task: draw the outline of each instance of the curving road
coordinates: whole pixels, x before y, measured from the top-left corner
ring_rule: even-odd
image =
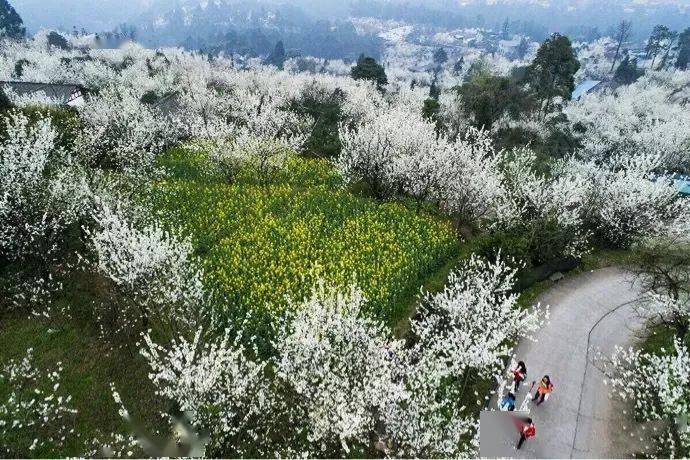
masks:
[[[517,358],[525,361],[528,369],[527,385],[521,387],[518,397],[519,403],[523,400],[532,380],[539,380],[543,374],[549,374],[556,388],[551,398],[539,407],[532,405],[531,415],[537,427],[537,437],[526,442],[521,451],[514,451],[514,456],[520,458],[628,458],[641,448],[639,435],[631,433],[629,416],[624,405],[609,398],[603,375],[591,362],[598,351],[609,356],[616,345],[630,345],[635,337],[635,332],[643,323],[634,311],[634,305],[639,293],[632,286],[628,275],[620,269],[608,268],[564,279],[539,298],[540,303],[551,305],[551,315],[549,323],[534,335],[537,342],[523,341],[516,350]]]

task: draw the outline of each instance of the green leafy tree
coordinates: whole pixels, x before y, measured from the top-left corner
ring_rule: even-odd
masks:
[[[265,64],[269,65],[273,65],[282,70],[286,59],[286,53],[283,41],[278,41],[272,53],[268,57],[265,61]]]
[[[580,64],[568,38],[559,34],[554,34],[542,43],[533,62],[528,68],[528,81],[536,98],[540,103],[543,117],[553,109],[555,97],[569,100],[575,88],[574,75],[580,69]]]
[[[351,75],[354,80],[367,80],[375,82],[379,90],[389,83],[388,82],[387,76],[383,67],[373,58],[362,55],[358,60],[356,65],[352,68]]]
[[[459,60],[457,61],[456,62],[453,67],[453,71],[456,75],[461,73],[463,69],[464,65],[464,57],[461,56]]]
[[[627,54],[614,74],[614,80],[619,84],[624,85],[628,85],[635,82],[643,73],[638,67],[636,58],[631,60]]]
[[[690,61],[690,27],[679,34],[678,39],[678,53],[675,65],[676,68],[683,70],[687,68]]]
[[[346,98],[345,93],[339,88],[331,93],[317,86],[312,86],[305,90],[301,98],[293,102],[291,110],[300,115],[308,115],[314,119],[314,125],[304,146],[305,153],[310,156],[333,158],[339,156],[341,149],[341,144],[339,136],[339,126],[343,119],[342,107]]]
[[[465,76],[464,80],[467,82],[479,76],[490,75],[491,73],[491,67],[487,60],[483,57],[480,58],[473,61],[468,70]]]
[[[422,113],[425,119],[432,122],[436,123],[437,131],[441,126],[441,120],[440,116],[441,106],[438,100],[432,97],[425,99],[423,106]]]
[[[463,111],[473,120],[473,124],[479,128],[491,129],[496,121],[506,114],[515,118],[528,107],[528,97],[524,90],[513,80],[507,77],[495,76],[488,72],[482,72],[475,75],[458,89]]]
[[[19,79],[23,76],[24,68],[26,66],[30,64],[29,60],[23,59],[19,59],[21,60],[16,61],[14,69],[13,76],[14,78]]]
[[[52,31],[48,34],[47,39],[48,45],[53,47],[58,48],[65,50],[71,49],[68,42],[64,36],[54,31]]]
[[[441,65],[448,61],[448,55],[444,48],[439,48],[437,49],[436,49],[433,55],[434,64]]]
[[[658,25],[654,27],[645,48],[647,59],[651,59],[650,68],[654,68],[654,64],[657,58],[666,47],[667,42],[672,39],[673,32],[665,25]]]
[[[0,86],[0,112],[2,112],[12,108],[12,106],[11,102],[4,92],[2,88]]]
[[[0,0],[0,37],[8,37],[16,39],[24,38],[26,31],[22,19],[13,7],[9,4],[8,0]]]
[[[526,37],[522,37],[522,38],[516,49],[516,55],[519,60],[524,59],[527,54],[529,50],[529,42]]]

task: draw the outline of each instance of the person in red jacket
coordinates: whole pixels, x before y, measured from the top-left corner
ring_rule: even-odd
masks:
[[[526,440],[535,436],[536,434],[536,428],[531,418],[526,418],[522,427],[520,431],[520,438],[516,447],[519,451],[525,441]]]
[[[537,401],[537,406],[541,404],[548,396],[554,390],[554,385],[552,384],[548,375],[545,375],[540,382],[537,391],[532,399],[533,401]]]
[[[526,364],[522,361],[518,361],[516,368],[511,370],[513,375],[513,393],[517,393],[521,382],[526,379],[527,371]]]

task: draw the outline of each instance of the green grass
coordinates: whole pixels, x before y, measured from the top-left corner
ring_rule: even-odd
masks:
[[[613,249],[608,249],[596,248],[591,252],[584,255],[580,264],[575,271],[577,273],[581,273],[593,270],[617,266],[625,268],[633,263],[635,254],[631,250]]]
[[[167,177],[156,184],[151,200],[156,215],[191,238],[193,245],[203,264],[211,286],[225,311],[243,314],[248,311],[276,316],[286,311],[288,297],[298,301],[305,298],[319,278],[342,289],[354,283],[364,291],[371,313],[392,326],[408,315],[409,299],[442,266],[457,255],[460,246],[449,221],[406,202],[380,202],[352,193],[344,187],[330,165],[322,160],[291,157],[286,168],[277,171],[267,180],[258,183],[251,173],[242,172],[230,183],[224,180],[201,155],[175,149],[162,158],[162,163],[168,171]]]
[[[100,340],[88,331],[67,322],[52,324],[33,318],[14,315],[0,320],[0,363],[6,363],[9,359],[21,360],[29,348],[33,349],[34,365],[39,369],[54,370],[58,362],[62,363],[63,369],[61,390],[73,397],[71,406],[77,410],[74,427],[76,435],[68,438],[64,449],[56,450],[49,448],[31,453],[32,456],[49,457],[80,456],[84,454],[84,447],[93,438],[103,439],[103,434],[128,432],[128,428],[118,413],[118,408],[111,395],[110,382],[121,392],[125,403],[137,419],[154,421],[161,408],[147,376],[147,368],[141,356],[110,351]],[[16,433],[20,437],[29,438],[16,440],[22,445],[31,445],[32,433]],[[0,384],[0,397],[9,390]]]
[[[287,167],[274,173],[265,181],[257,181],[250,171],[240,171],[234,183],[228,183],[203,157],[177,148],[161,159],[168,173],[155,186],[151,197],[152,214],[189,235],[213,287],[228,309],[255,308],[275,317],[286,306],[285,297],[305,296],[318,276],[342,286],[356,281],[369,297],[372,313],[394,326],[407,317],[422,285],[431,290],[441,289],[449,271],[457,262],[461,247],[449,221],[428,208],[406,201],[382,202],[346,189],[327,161],[292,158]],[[75,432],[80,435],[69,440],[64,448],[32,452],[32,456],[52,457],[81,456],[89,440],[113,433],[130,433],[111,395],[110,383],[114,384],[135,420],[142,421],[149,432],[162,427],[159,415],[169,409],[153,392],[146,363],[131,344],[122,351],[114,351],[100,338],[94,319],[93,304],[110,298],[110,284],[92,274],[76,271],[66,277],[64,288],[50,300],[55,308],[68,307],[72,315],[48,320],[30,317],[25,310],[10,311],[4,300],[0,298],[0,366],[11,359],[21,359],[29,348],[33,348],[34,364],[40,369],[53,369],[58,361],[64,368],[61,388],[73,398],[72,406],[77,409]],[[0,289],[17,274],[28,268],[6,266],[0,274]],[[22,445],[31,444],[31,433],[19,432],[13,442]],[[0,384],[0,398],[9,391]]]

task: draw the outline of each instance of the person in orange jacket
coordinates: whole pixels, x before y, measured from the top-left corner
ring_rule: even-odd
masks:
[[[522,427],[520,431],[520,438],[516,447],[519,451],[525,441],[526,440],[536,435],[536,428],[531,418],[527,418],[523,420],[525,422]]]
[[[545,375],[540,382],[537,391],[532,399],[533,401],[537,401],[537,405],[539,405],[550,395],[554,388],[554,385],[552,384],[549,376]]]

